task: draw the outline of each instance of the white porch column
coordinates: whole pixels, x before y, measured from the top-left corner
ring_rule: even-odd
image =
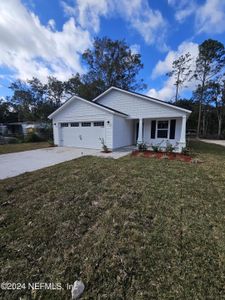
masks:
[[[138,142],[138,144],[143,142],[143,138],[142,134],[143,130],[143,120],[141,117],[139,120],[138,135],[137,144]]]
[[[186,147],[186,118],[187,120],[186,116],[186,115],[182,117],[181,131],[180,142],[180,152],[182,149],[182,147]]]

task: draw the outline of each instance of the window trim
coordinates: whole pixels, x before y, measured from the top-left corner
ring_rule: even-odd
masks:
[[[78,122],[70,122],[70,127],[80,127],[80,123]],[[73,124],[79,124],[77,126],[71,125]]]
[[[161,140],[165,139],[170,140],[174,140],[176,139],[177,125],[177,118],[171,118],[169,119],[152,119],[150,125],[151,123],[150,128],[150,140],[154,140],[157,139]],[[167,137],[165,138],[159,138],[158,135],[158,123],[161,121],[168,121],[168,128]],[[170,138],[171,126],[171,122],[173,121],[175,120],[174,137],[175,138]],[[155,136],[156,137],[152,138],[152,121],[155,121],[155,128],[154,132]],[[166,129],[162,129],[160,130],[164,130]]]
[[[170,120],[157,120],[156,133],[157,140],[158,139],[168,139],[170,130]],[[167,136],[165,137],[158,137],[158,132],[161,131],[166,131],[167,129]],[[167,122],[168,126],[167,124],[167,128],[159,128],[158,125],[159,127],[159,122]]]
[[[61,122],[61,128],[68,128],[69,127],[69,123],[67,122]]]
[[[91,123],[92,122],[87,121],[83,121],[85,122],[81,122],[81,127],[91,127]],[[86,125],[89,124],[90,124],[90,125]],[[85,124],[85,125],[84,126],[84,124]]]
[[[102,129],[105,125],[105,122],[103,121],[93,121],[93,126],[96,127],[102,127]],[[97,125],[95,124],[99,124],[100,123],[103,125]]]

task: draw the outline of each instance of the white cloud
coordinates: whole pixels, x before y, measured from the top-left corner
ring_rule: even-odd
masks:
[[[39,77],[41,80],[45,80],[48,75],[56,76],[62,80],[69,77],[73,73],[83,71],[80,61],[80,55],[86,48],[91,46],[91,40],[89,32],[76,24],[74,18],[70,18],[63,26],[62,31],[55,31],[55,21],[50,19],[47,26],[42,25],[38,17],[33,13],[27,10],[20,0],[9,0],[7,1],[0,1],[0,9],[1,13],[0,24],[0,65],[7,67],[14,72],[14,76],[23,79],[31,78],[33,76]]]
[[[140,52],[140,45],[136,44],[131,45],[130,47],[132,54],[139,54]]]
[[[161,89],[157,90],[153,88],[148,91],[147,94],[149,96],[166,101],[171,101],[173,98],[175,93],[174,90],[174,83],[172,78],[168,78],[165,82],[163,87]]]
[[[225,1],[223,0],[206,0],[205,4],[200,7],[199,8],[196,12],[196,24],[198,32],[199,33],[205,32],[206,33],[221,33],[225,31]]]
[[[120,13],[123,18],[142,36],[147,44],[151,44],[155,43],[164,50],[165,46],[164,42],[166,26],[167,25],[160,11],[152,9],[149,5],[147,1],[141,0],[132,0],[134,1],[126,0],[116,1],[118,5],[117,9]]]
[[[94,32],[98,32],[100,28],[100,17],[102,16],[106,16],[109,10],[109,5],[108,1],[104,0],[76,0],[73,5],[69,5],[66,1],[61,1],[62,5],[63,5],[64,11],[67,15],[72,15],[76,17],[80,25],[84,28],[92,29]]]
[[[99,16],[106,16],[107,13],[109,8],[108,5],[107,1],[103,0],[77,0],[77,8],[79,21],[80,25],[84,28],[93,28],[95,32],[98,32],[100,28],[100,23]]]
[[[168,4],[172,6],[175,10],[175,17],[177,21],[182,22],[189,16],[194,15],[195,19],[195,28],[197,33],[206,33],[210,34],[215,33],[221,33],[225,31],[225,0],[206,0],[202,5],[198,4],[196,0],[168,0]]]
[[[175,18],[178,22],[182,22],[188,17],[194,13],[197,7],[197,4],[192,0],[168,0],[168,4],[175,8],[176,12],[175,13]]]
[[[172,50],[168,52],[164,60],[159,60],[154,69],[153,68],[152,77],[153,79],[157,78],[159,76],[164,75],[172,70],[172,65],[173,61],[177,59],[182,55],[188,52],[190,53],[193,58],[196,58],[198,54],[198,44],[191,42],[187,42],[185,41],[179,45],[177,50]]]
[[[49,29],[54,31],[55,30],[56,24],[54,19],[50,19],[48,22],[48,27]]]
[[[73,6],[67,3],[66,0],[65,1],[63,0],[60,2],[64,11],[65,15],[71,17],[71,16],[75,16],[76,15],[76,11],[75,6]]]
[[[193,63],[192,70],[194,67],[194,61],[198,54],[198,44],[190,42],[183,42],[183,43],[179,45],[178,49],[176,51],[174,50],[169,51],[164,60],[160,60],[156,65],[152,73],[152,79],[154,79],[164,75],[172,70],[172,65],[173,61],[182,55],[187,54],[185,53],[189,52],[193,58]],[[151,89],[146,93],[150,96],[164,100],[170,100],[174,98],[175,92],[175,88],[174,83],[175,81],[173,77],[168,77],[164,82],[162,88],[157,90],[155,89]],[[187,82],[187,87],[183,87],[183,91],[185,90],[189,90],[194,84],[193,80],[192,82]]]
[[[92,45],[92,41],[90,32],[98,32],[100,25],[100,17],[116,13],[124,19],[130,27],[136,29],[149,44],[157,43],[164,47],[163,40],[159,38],[159,31],[163,32],[165,28],[165,22],[160,12],[151,9],[147,2],[143,0],[132,0],[134,1],[121,0],[120,4],[117,0],[71,0],[69,5],[65,0],[62,3],[65,12],[70,15],[69,19],[64,23],[63,27],[60,31],[56,29],[55,19],[50,19],[46,26],[42,24],[38,16],[28,9],[26,5],[20,0],[8,0],[6,1],[0,1],[0,9],[1,13],[0,24],[0,66],[8,68],[12,73],[7,77],[19,78],[25,80],[34,76],[45,82],[47,76],[51,75],[63,80],[71,76],[71,74],[78,72],[84,72],[80,59],[80,54],[86,49]],[[132,45],[132,51],[140,52],[139,45]]]
[[[118,15],[126,21],[129,26],[137,31],[143,38],[148,45],[155,43],[163,50],[167,49],[164,41],[165,39],[165,33],[167,25],[160,11],[152,9],[146,0],[119,0],[73,0],[73,5],[67,3],[68,0],[61,0],[65,13],[71,15],[75,16],[82,28],[86,28],[94,30],[94,32],[98,32],[100,27],[100,17],[112,16],[114,14]]]

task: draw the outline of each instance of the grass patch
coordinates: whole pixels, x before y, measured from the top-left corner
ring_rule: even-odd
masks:
[[[192,140],[191,142],[190,140],[190,144],[191,150],[192,148],[195,153],[208,154],[210,154],[222,156],[225,156],[225,147],[220,145],[212,144],[196,140]]]
[[[1,226],[0,231],[0,257],[1,281],[20,282],[60,282],[64,286],[68,283],[72,284],[76,279],[82,279],[85,285],[85,290],[82,299],[223,299],[225,292],[224,282],[225,274],[225,220],[224,216],[225,206],[225,159],[216,145],[206,145],[215,148],[205,151],[204,145],[192,141],[191,148],[199,152],[198,157],[204,160],[203,164],[185,164],[181,162],[127,157],[119,160],[105,159],[94,157],[85,157],[41,170],[0,181]],[[70,291],[64,290],[59,291],[37,290],[32,299],[70,299]],[[21,296],[30,297],[32,291],[26,290],[2,291],[2,299],[17,299]]]
[[[17,152],[32,150],[44,148],[46,148],[50,146],[48,142],[38,142],[36,143],[28,143],[12,144],[8,144],[0,145],[0,154],[14,153]]]

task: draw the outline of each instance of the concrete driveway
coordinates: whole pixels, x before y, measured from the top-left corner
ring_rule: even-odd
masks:
[[[220,145],[225,147],[225,140],[213,140],[205,139],[201,139],[201,141],[208,143],[210,143]]]
[[[60,163],[84,156],[88,155],[97,156],[108,158],[113,158],[117,159],[130,153],[132,149],[128,147],[126,148],[120,149],[114,152],[106,154],[103,153],[99,150],[94,149],[90,149],[63,147],[53,147],[51,148],[46,148],[28,151],[6,154],[0,155],[0,179],[4,179],[9,177],[13,177],[26,172],[29,172],[40,169]]]

